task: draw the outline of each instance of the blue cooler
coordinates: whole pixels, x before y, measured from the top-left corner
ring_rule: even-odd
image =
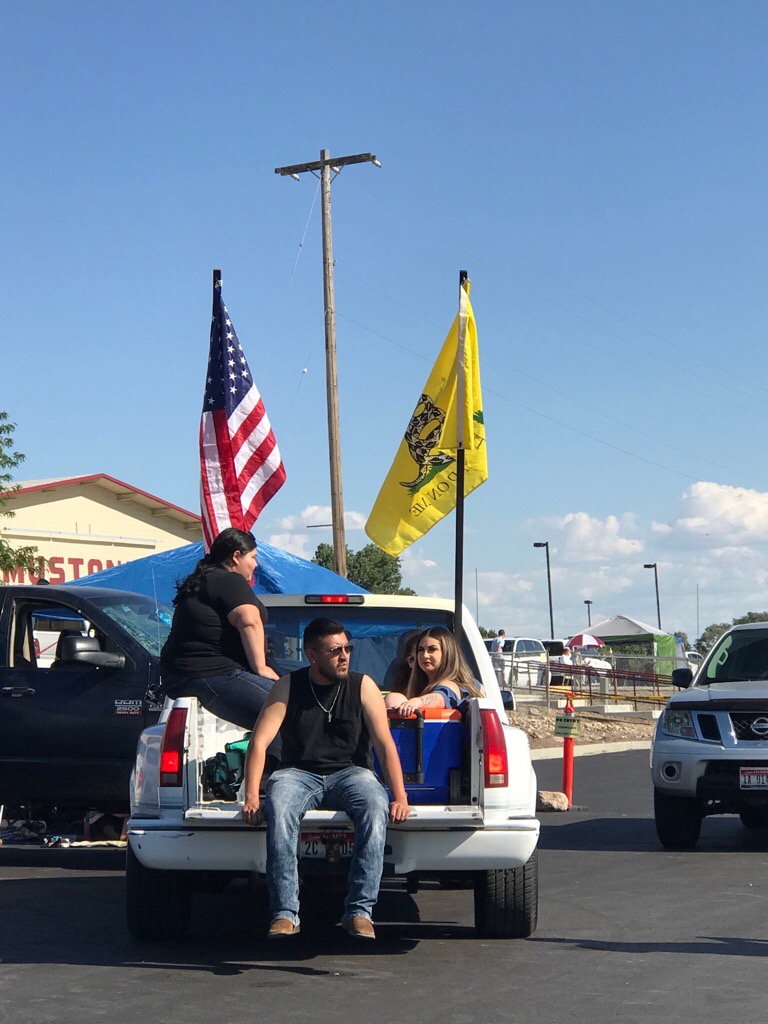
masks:
[[[397,717],[390,711],[389,722],[392,737],[398,750],[403,770],[406,790],[410,804],[445,804],[451,802],[451,773],[454,772],[454,784],[457,785],[461,766],[462,747],[466,731],[461,713],[457,710],[441,709],[425,709],[408,718]],[[374,751],[374,770],[382,776],[380,765]]]

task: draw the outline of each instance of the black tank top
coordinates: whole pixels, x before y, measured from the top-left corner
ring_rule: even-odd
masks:
[[[334,686],[312,686],[308,667],[292,673],[290,677],[290,693],[285,717],[280,731],[282,747],[280,768],[293,767],[324,776],[354,765],[371,768],[372,764],[369,736],[362,713],[361,690],[362,674],[350,671],[346,681]],[[330,715],[319,706],[318,699],[326,709],[333,705]]]

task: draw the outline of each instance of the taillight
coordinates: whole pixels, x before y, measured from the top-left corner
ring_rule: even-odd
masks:
[[[161,748],[160,759],[160,787],[177,787],[182,785],[183,768],[184,741],[187,713],[187,708],[175,708],[171,710],[165,726]]]
[[[502,725],[497,712],[493,709],[480,709],[483,739],[484,761],[484,784],[486,788],[503,787],[508,786],[508,767],[507,750]]]

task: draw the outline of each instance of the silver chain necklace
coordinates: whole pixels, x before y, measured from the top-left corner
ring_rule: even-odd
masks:
[[[315,685],[310,678],[310,686],[312,694],[317,704],[326,715],[328,723],[330,723],[332,719],[332,713],[338,698],[342,684],[337,683],[337,687],[336,692],[330,705],[330,707],[326,707],[319,699],[315,691]]]

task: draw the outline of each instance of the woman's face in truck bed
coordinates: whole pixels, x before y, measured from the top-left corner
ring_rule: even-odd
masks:
[[[417,650],[419,665],[430,679],[438,670],[442,662],[442,649],[438,640],[432,637],[427,637],[419,643]]]

